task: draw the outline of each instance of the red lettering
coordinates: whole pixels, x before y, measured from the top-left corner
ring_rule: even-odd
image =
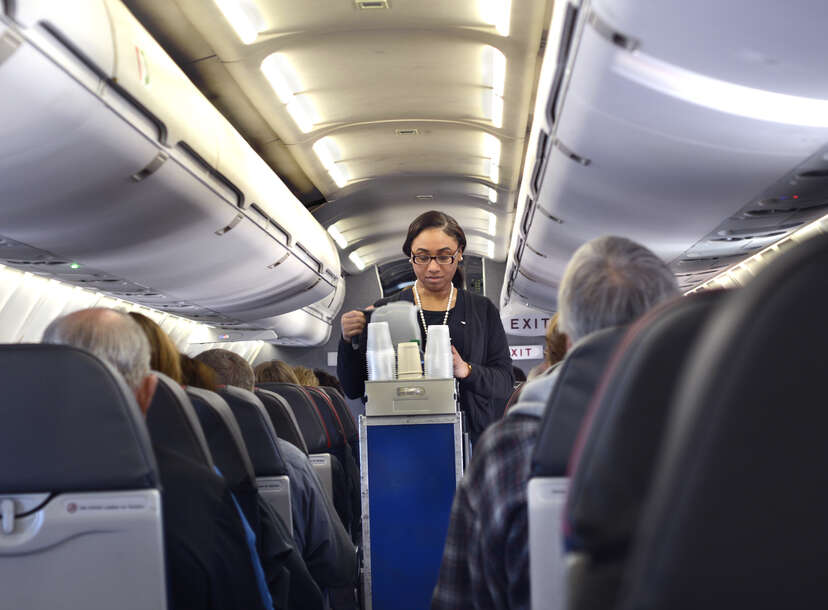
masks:
[[[515,348],[511,348],[511,357],[517,357],[517,349]]]

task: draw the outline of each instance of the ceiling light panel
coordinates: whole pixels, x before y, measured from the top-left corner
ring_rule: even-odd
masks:
[[[314,125],[317,121],[314,109],[306,95],[301,95],[302,87],[297,73],[284,55],[279,53],[275,53],[265,58],[260,65],[261,70],[280,102],[285,105],[287,111],[297,126],[304,134],[312,130]]]
[[[486,133],[483,137],[483,156],[485,160],[485,173],[493,183],[499,183],[500,177],[499,170],[501,151],[501,143],[498,138],[490,134]]]
[[[335,225],[330,225],[327,229],[328,232],[337,244],[340,249],[344,250],[347,248],[348,244],[347,240],[342,234],[336,227]]]
[[[509,35],[510,31],[511,13],[511,0],[478,0],[478,7],[480,18],[485,24],[493,26],[498,34],[505,37]]]
[[[484,113],[496,128],[502,128],[506,74],[506,59],[502,51],[492,46],[488,45],[483,48],[482,59],[482,70],[484,87],[483,98]]]
[[[213,0],[219,9],[224,17],[242,42],[247,45],[251,44],[256,41],[259,33],[264,28],[264,19],[256,4],[253,0]]]
[[[357,269],[361,271],[365,269],[366,265],[362,259],[357,252],[353,252],[349,254],[349,258],[353,264],[357,267]]]
[[[495,204],[497,203],[498,199],[498,194],[497,190],[489,187],[488,190],[488,199],[490,203]]]
[[[339,188],[344,187],[348,181],[348,177],[347,172],[342,161],[342,156],[339,148],[334,140],[330,137],[324,137],[313,144],[313,150],[322,165]]]

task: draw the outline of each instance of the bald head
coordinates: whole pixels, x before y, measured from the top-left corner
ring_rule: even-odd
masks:
[[[103,308],[94,308],[78,311],[55,319],[44,331],[42,342],[47,343],[69,345],[85,349],[112,366],[123,376],[126,382],[135,394],[143,410],[148,408],[155,386],[156,377],[150,372],[150,347],[147,338],[139,325],[127,315],[116,310]]]

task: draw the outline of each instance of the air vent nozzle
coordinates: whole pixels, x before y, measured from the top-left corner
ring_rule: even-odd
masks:
[[[414,128],[402,128],[397,130],[396,128],[395,133],[400,136],[414,136],[419,135],[418,129]]]

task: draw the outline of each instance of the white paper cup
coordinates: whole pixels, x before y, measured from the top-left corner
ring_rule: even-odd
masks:
[[[403,342],[398,345],[397,362],[397,379],[417,379],[422,378],[422,372],[420,360],[420,352],[419,345],[415,342]]]

